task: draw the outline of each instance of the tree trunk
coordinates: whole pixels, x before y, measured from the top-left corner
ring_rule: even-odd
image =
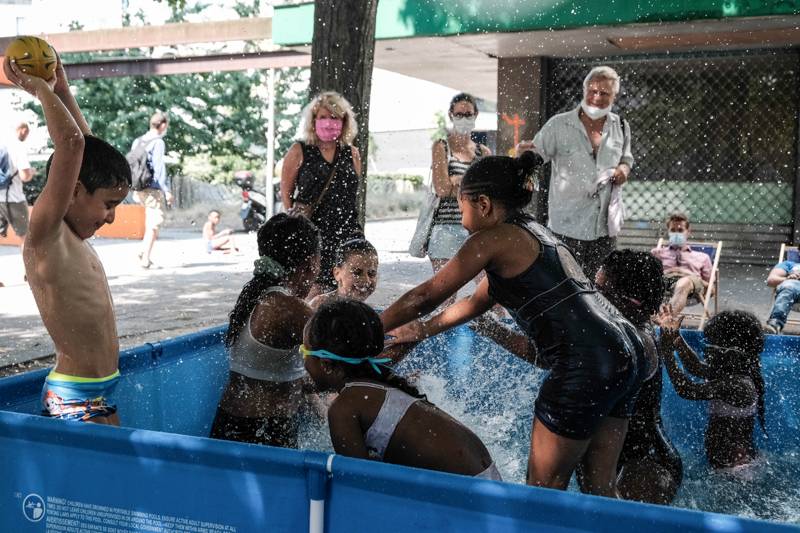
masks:
[[[361,151],[362,173],[359,181],[358,198],[359,219],[363,228],[365,213],[367,163],[368,157],[368,132],[371,80],[373,68],[376,15],[378,0],[316,0],[315,5],[310,82],[310,97],[326,90],[338,91],[350,102],[356,115],[359,132],[353,144]]]

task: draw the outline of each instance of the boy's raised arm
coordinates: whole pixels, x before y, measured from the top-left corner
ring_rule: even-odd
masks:
[[[77,103],[69,87],[69,83],[59,55],[57,55],[56,82],[53,91],[61,100],[69,112],[84,135],[92,135],[90,128]]]
[[[36,203],[36,207],[32,213],[26,240],[29,244],[34,245],[56,237],[74,194],[82,162],[84,139],[84,135],[74,118],[60,98],[54,93],[53,86],[61,81],[58,77],[50,82],[22,73],[7,56],[4,62],[4,73],[11,82],[35,96],[41,103],[50,136],[55,148],[46,184]],[[63,74],[63,67],[57,75]]]

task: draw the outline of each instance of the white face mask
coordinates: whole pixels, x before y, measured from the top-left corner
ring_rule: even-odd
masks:
[[[686,234],[681,232],[668,232],[669,240],[669,245],[674,246],[682,247],[686,242]]]
[[[613,104],[612,104],[605,108],[600,108],[587,104],[584,99],[581,103],[581,107],[583,111],[590,119],[595,120],[602,118],[608,115],[611,110]]]
[[[476,118],[474,117],[467,118],[467,117],[461,118],[452,118],[454,132],[460,135],[468,135],[474,130],[475,126]]]

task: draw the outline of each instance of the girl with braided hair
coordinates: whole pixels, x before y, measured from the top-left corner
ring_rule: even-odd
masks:
[[[259,230],[257,236],[259,257],[255,262],[253,277],[243,288],[231,313],[225,343],[230,355],[230,376],[220,401],[211,430],[211,438],[296,448],[298,425],[298,412],[302,397],[302,383],[305,376],[302,359],[296,351],[302,340],[303,327],[313,312],[304,300],[318,274],[320,258],[320,232],[307,218],[280,213],[268,220]]]

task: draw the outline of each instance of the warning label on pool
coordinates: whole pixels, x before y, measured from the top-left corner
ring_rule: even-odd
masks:
[[[110,533],[131,533],[136,532],[165,533],[228,533],[237,531],[234,526],[211,522],[200,521],[179,517],[160,514],[154,514],[135,510],[97,505],[63,498],[47,497],[44,518],[47,533],[82,533],[87,532]]]

